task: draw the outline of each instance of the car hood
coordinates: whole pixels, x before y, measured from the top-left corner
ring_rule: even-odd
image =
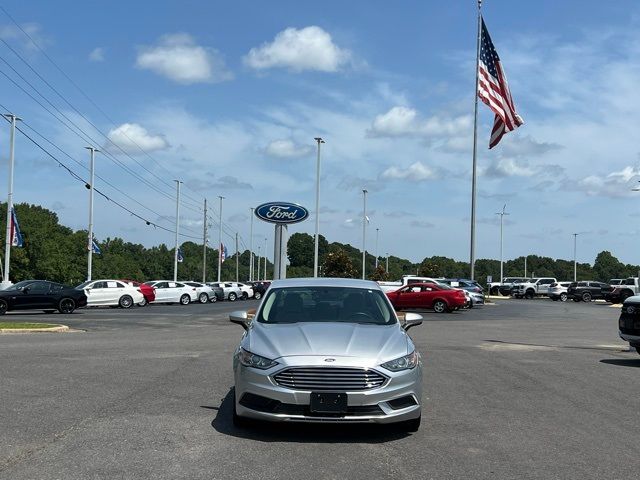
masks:
[[[405,332],[396,324],[386,326],[348,323],[303,323],[270,325],[254,322],[243,342],[243,348],[257,354],[273,359],[289,356],[337,356],[367,358],[379,363],[393,359],[409,353],[409,340]]]

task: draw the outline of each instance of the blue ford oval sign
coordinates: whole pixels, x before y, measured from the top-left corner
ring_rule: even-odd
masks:
[[[267,222],[279,224],[289,224],[301,222],[309,216],[309,213],[307,209],[299,205],[287,202],[269,202],[259,205],[255,210],[255,215],[262,220]]]

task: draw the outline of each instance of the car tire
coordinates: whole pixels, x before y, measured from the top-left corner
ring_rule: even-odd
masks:
[[[183,294],[180,298],[180,304],[183,305],[188,305],[191,301],[191,299],[189,295],[187,294]]]
[[[75,301],[71,298],[65,297],[60,300],[58,306],[58,311],[63,314],[72,314],[76,307],[76,305]]]
[[[568,297],[567,293],[561,293],[559,299],[562,302],[566,302],[568,298]]]
[[[199,296],[199,301],[201,304],[205,304],[209,302],[209,298],[208,294],[203,292]]]
[[[259,300],[261,297],[262,296],[260,292],[255,292],[254,295],[254,299]]]
[[[491,295],[496,296],[500,294],[499,289],[498,287],[493,287],[492,289],[491,287],[490,293]]]
[[[133,304],[133,300],[131,296],[129,295],[123,295],[119,300],[118,305],[119,303],[120,308],[126,309],[130,308]]]
[[[436,313],[443,313],[449,310],[447,305],[444,301],[440,300],[434,301],[433,308]]]
[[[237,297],[237,296],[234,292],[230,292],[228,296],[228,300],[232,302],[236,301]]]
[[[587,302],[591,302],[592,298],[592,297],[591,293],[588,292],[584,292],[581,297],[582,301]]]
[[[6,301],[4,300],[0,300],[0,315],[4,315],[7,311],[8,309],[8,305]]]
[[[146,298],[144,296],[143,299],[137,304],[139,307],[143,307],[148,305],[149,304]]]
[[[248,293],[246,292],[242,292],[242,298],[243,300],[247,300],[249,297]]]
[[[527,291],[524,296],[524,298],[529,300],[534,298],[534,293],[531,291]]]
[[[214,295],[209,299],[211,303],[216,303],[218,299],[217,296],[218,295],[214,293]]]
[[[403,422],[399,425],[402,431],[410,432],[413,433],[418,431],[420,427],[421,421],[421,416],[418,417],[418,418],[406,421]]]

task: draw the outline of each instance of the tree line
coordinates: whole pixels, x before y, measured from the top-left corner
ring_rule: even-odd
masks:
[[[60,224],[56,213],[40,206],[23,203],[14,205],[24,239],[24,248],[12,248],[10,278],[14,282],[27,279],[45,279],[72,285],[78,284],[86,279],[87,246],[88,230],[73,230]],[[174,249],[164,244],[150,247],[126,241],[120,237],[96,239],[102,253],[93,257],[93,278],[126,278],[143,281],[147,280],[173,278]],[[469,278],[469,263],[441,256],[426,257],[419,263],[395,256],[389,256],[386,270],[387,259],[379,256],[377,269],[375,256],[367,252],[365,259],[367,278],[378,280],[397,280],[403,275],[412,274],[435,277]],[[319,241],[320,276],[355,278],[362,277],[362,251],[352,245],[335,242],[330,243],[320,234]],[[598,254],[593,265],[586,263],[577,263],[578,279],[607,281],[611,278],[624,278],[638,275],[640,267],[622,263],[606,250]],[[290,236],[287,246],[289,265],[287,269],[287,277],[313,277],[314,247],[314,236],[304,233],[296,233]],[[549,276],[564,280],[573,279],[573,261],[530,255],[527,259],[527,275]],[[202,264],[203,245],[188,241],[181,244],[184,261],[178,266],[179,278],[185,280],[201,280],[203,275]],[[478,259],[476,263],[476,278],[483,284],[489,275],[498,280],[500,269],[500,261],[491,259]],[[210,281],[217,278],[218,249],[207,247],[206,279]],[[504,262],[504,276],[524,276],[524,256]],[[250,252],[246,250],[238,254],[238,277],[240,281],[249,279]],[[227,281],[236,280],[236,256],[231,255],[222,265],[221,279]],[[0,219],[6,219],[6,204],[0,204]],[[267,261],[267,279],[273,276],[273,264]],[[4,237],[2,239],[0,252],[4,252]],[[259,277],[263,278],[264,262]]]

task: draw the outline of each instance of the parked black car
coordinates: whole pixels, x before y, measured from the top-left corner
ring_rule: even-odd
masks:
[[[87,306],[87,298],[83,290],[77,290],[75,288],[52,282],[39,280],[27,280],[19,282],[4,290],[0,291],[0,315],[12,310],[43,310],[46,312],[53,312],[57,310],[61,313],[70,314],[77,308]]]
[[[579,282],[571,282],[567,291],[568,296],[576,302],[582,301],[589,302],[596,299],[602,299],[608,296],[613,289],[610,285],[602,282],[590,281],[583,281]]]
[[[264,295],[270,284],[270,282],[248,282],[247,284],[251,286],[253,288],[254,292],[254,299],[258,300],[259,299]]]
[[[622,339],[629,342],[630,346],[635,348],[640,355],[640,302],[639,297],[634,296],[629,298],[625,299],[618,322],[619,328],[619,334]]]

